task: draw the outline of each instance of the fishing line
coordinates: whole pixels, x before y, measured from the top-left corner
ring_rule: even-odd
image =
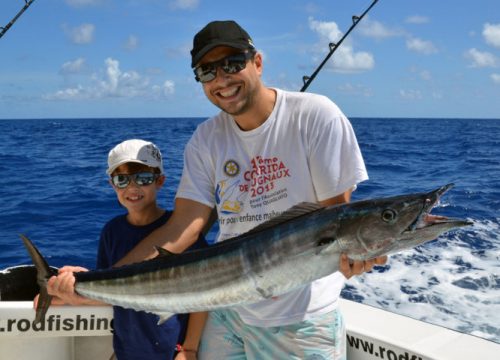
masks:
[[[9,29],[18,19],[24,12],[25,10],[29,8],[29,6],[36,0],[23,0],[25,1],[25,5],[23,7],[11,21],[4,27],[0,27],[0,39]]]
[[[352,24],[348,30],[337,43],[332,43],[334,42],[329,43],[329,52],[324,59],[316,69],[311,76],[303,76],[303,80],[304,84],[300,90],[300,92],[304,92],[308,87],[328,60],[338,48],[344,40],[357,25],[378,1],[379,0],[373,0],[370,6],[359,16],[353,15],[352,18]]]

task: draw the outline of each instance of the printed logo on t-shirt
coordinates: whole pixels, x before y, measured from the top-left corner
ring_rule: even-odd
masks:
[[[240,167],[238,163],[234,160],[231,159],[231,160],[226,161],[224,165],[224,172],[226,175],[230,177],[234,177],[238,175],[240,171]]]
[[[223,172],[228,178],[222,180],[217,183],[215,197],[221,213],[224,214],[237,214],[242,212],[246,205],[250,207],[247,211],[252,209],[256,210],[287,197],[287,189],[282,180],[286,178],[291,177],[290,170],[280,158],[276,157],[271,157],[267,158],[260,156],[256,156],[250,160],[250,166],[245,170],[240,172],[240,165],[234,160],[227,160],[224,164]]]

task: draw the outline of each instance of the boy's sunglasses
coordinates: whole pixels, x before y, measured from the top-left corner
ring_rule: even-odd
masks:
[[[245,69],[247,61],[255,55],[255,51],[247,51],[247,52],[230,55],[222,59],[217,61],[199,65],[193,69],[194,71],[196,81],[203,83],[209,82],[215,79],[217,75],[217,69],[220,68],[227,74],[234,74],[239,72]]]
[[[145,186],[153,184],[158,177],[158,175],[151,172],[142,172],[134,174],[119,174],[111,177],[113,185],[120,189],[124,189],[129,185],[132,180],[139,186]]]

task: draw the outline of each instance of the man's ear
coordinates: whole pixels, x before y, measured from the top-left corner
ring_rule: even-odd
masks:
[[[262,75],[263,67],[263,61],[262,54],[259,52],[257,52],[254,57],[253,60],[253,62],[259,75]]]

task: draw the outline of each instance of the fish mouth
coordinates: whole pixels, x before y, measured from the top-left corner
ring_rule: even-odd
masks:
[[[439,202],[441,197],[455,185],[451,183],[439,188],[424,195],[424,203],[422,208],[415,221],[402,233],[404,234],[413,233],[422,229],[434,226],[438,226],[451,228],[467,226],[474,224],[471,221],[443,216],[430,214],[432,210]]]

